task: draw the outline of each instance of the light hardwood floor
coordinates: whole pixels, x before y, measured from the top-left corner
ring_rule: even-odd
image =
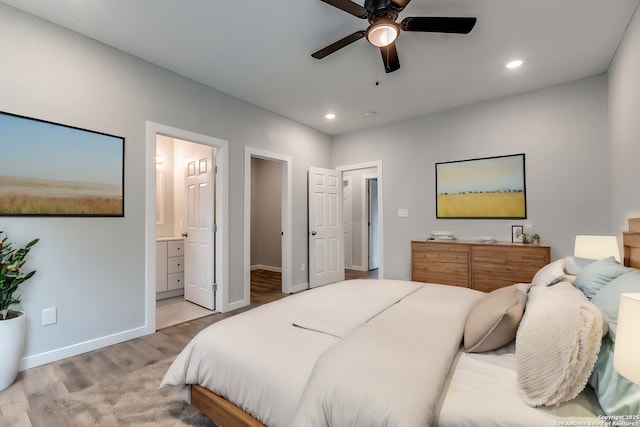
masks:
[[[50,405],[54,399],[59,399],[96,384],[114,379],[143,367],[177,355],[188,342],[201,330],[218,321],[255,307],[288,296],[281,292],[281,274],[256,269],[251,276],[251,305],[229,313],[216,313],[203,317],[159,330],[153,334],[20,372],[14,384],[0,393],[0,427],[36,427],[71,426],[63,405]],[[347,278],[377,278],[377,272],[355,272],[349,269],[346,273]]]

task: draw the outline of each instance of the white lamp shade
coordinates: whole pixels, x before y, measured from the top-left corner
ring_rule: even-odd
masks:
[[[582,258],[597,260],[607,258],[612,256],[615,257],[616,261],[620,262],[620,255],[619,248],[616,236],[601,236],[579,235],[575,237],[574,256]]]
[[[640,385],[640,293],[625,293],[621,295],[619,308],[614,355],[614,367],[617,372],[624,377],[633,382]]]

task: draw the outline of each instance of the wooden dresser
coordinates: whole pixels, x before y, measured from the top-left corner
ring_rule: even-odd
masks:
[[[550,262],[550,247],[543,245],[502,242],[486,243],[467,241],[412,241],[412,256],[411,279],[414,281],[445,284],[466,287],[486,292],[517,283],[529,283],[539,269]]]

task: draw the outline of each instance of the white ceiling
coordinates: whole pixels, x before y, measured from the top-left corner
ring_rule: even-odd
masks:
[[[422,33],[402,33],[397,43],[401,69],[385,75],[379,51],[363,39],[321,60],[312,59],[310,54],[353,32],[367,28],[367,22],[317,0],[1,0],[5,3],[168,69],[230,95],[332,135],[406,119],[502,96],[523,92],[599,74],[606,71],[639,0],[413,0],[399,16],[398,21],[407,16],[476,16],[478,21],[470,35]],[[505,70],[505,62],[519,57],[526,62],[517,70]],[[330,122],[323,115],[333,111],[338,117]]]

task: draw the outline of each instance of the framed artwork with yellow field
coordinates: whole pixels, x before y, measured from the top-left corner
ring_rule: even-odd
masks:
[[[124,138],[103,133],[4,112],[0,112],[0,216],[69,216],[124,217]]]
[[[525,153],[454,161],[435,163],[436,183],[436,218],[477,219],[527,219],[525,168]]]

